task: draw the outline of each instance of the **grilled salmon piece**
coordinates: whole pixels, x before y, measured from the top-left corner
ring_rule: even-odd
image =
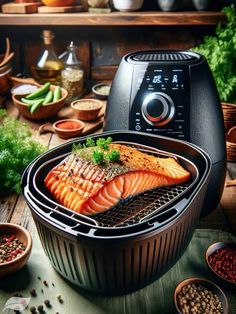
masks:
[[[176,185],[184,182],[190,180],[190,173],[186,170],[173,158],[159,158],[139,151],[121,144],[109,144],[110,151],[114,149],[120,152],[120,162],[106,162],[101,165],[97,165],[86,158],[85,153],[94,148],[86,148],[80,151],[75,154],[73,153],[67,157],[58,165],[49,172],[45,179],[45,184],[47,188],[58,202],[64,206],[72,210],[85,215],[92,215],[106,211],[117,204],[120,200],[158,187]]]

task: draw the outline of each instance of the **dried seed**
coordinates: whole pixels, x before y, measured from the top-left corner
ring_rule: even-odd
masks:
[[[31,314],[32,313],[36,313],[36,307],[35,306],[31,306],[30,309]]]
[[[34,288],[30,290],[30,292],[31,296],[36,297],[37,295],[36,290]]]
[[[43,284],[46,286],[48,286],[48,282],[45,280],[44,279]]]
[[[38,308],[38,311],[42,313],[43,311],[44,313],[44,309],[43,305],[38,305],[37,310]]]
[[[46,306],[46,307],[50,308],[51,306],[51,304],[49,300],[45,300],[44,303]]]

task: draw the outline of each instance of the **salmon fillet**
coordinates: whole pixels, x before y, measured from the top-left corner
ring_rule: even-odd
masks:
[[[84,154],[84,150],[90,150],[93,148],[86,148],[75,154],[73,153],[65,158],[61,163],[56,166],[49,172],[44,181],[47,188],[57,201],[64,206],[76,212],[86,215],[92,215],[106,211],[117,204],[120,200],[158,187],[176,185],[189,180],[191,174],[186,170],[173,158],[159,158],[139,151],[121,144],[109,144],[110,151],[114,149],[120,152],[120,162],[107,162],[101,165],[94,164],[91,160],[87,160]]]

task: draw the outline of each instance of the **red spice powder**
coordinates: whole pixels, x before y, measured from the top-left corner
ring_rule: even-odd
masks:
[[[221,248],[217,250],[212,254],[209,257],[209,263],[213,270],[219,275],[225,279],[236,283],[236,248],[232,248],[228,247],[229,248]]]
[[[66,122],[61,122],[57,124],[56,123],[56,127],[64,130],[71,130],[76,129],[81,127],[81,124],[79,122],[71,121],[64,121]]]

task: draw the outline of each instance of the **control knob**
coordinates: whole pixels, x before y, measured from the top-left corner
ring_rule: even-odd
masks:
[[[142,105],[142,114],[144,118],[149,124],[157,126],[162,126],[168,123],[173,119],[175,112],[175,106],[173,100],[167,94],[159,92],[155,92],[150,94],[146,97],[145,98]]]

